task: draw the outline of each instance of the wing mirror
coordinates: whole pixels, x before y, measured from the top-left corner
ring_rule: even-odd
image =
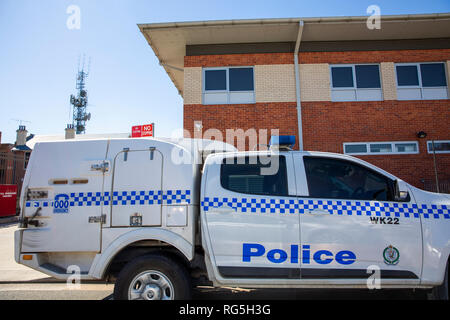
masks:
[[[396,201],[407,202],[410,200],[410,196],[408,190],[407,185],[404,181],[400,180],[396,179],[398,180],[395,180],[395,191],[394,200]]]

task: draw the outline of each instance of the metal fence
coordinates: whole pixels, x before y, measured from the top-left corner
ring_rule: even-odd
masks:
[[[20,194],[28,160],[28,156],[22,153],[18,154],[8,153],[0,153],[0,184],[5,185],[17,185],[18,194],[17,195],[18,202],[19,200]],[[19,208],[18,204],[16,208]]]
[[[427,191],[433,192],[437,192],[436,183],[436,181],[434,180],[422,180],[423,185],[423,189]],[[450,194],[450,180],[441,180],[443,181],[439,181],[439,192],[441,193],[445,193]]]

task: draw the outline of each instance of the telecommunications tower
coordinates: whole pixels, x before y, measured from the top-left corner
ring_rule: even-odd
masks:
[[[85,81],[88,76],[90,63],[89,61],[88,72],[84,71],[84,56],[83,58],[83,65],[80,71],[80,66],[78,69],[76,84],[76,88],[78,91],[76,95],[70,95],[70,102],[73,107],[73,112],[72,123],[77,134],[81,134],[85,133],[86,129],[86,121],[89,121],[91,117],[91,113],[87,113],[88,98],[87,91],[85,88]]]

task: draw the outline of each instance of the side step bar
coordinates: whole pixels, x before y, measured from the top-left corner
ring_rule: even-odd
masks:
[[[42,267],[40,268],[47,270],[52,273],[62,275],[69,275],[72,273],[68,273],[67,270],[59,266],[49,263],[45,263],[39,266]],[[82,271],[81,270],[80,275],[86,275],[89,273],[86,271]]]

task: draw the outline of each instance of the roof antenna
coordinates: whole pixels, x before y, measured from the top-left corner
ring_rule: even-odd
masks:
[[[23,123],[31,123],[31,121],[29,121],[21,119],[10,119],[17,122],[19,122],[19,126],[22,126]]]
[[[76,88],[78,91],[76,95],[70,95],[70,102],[73,107],[73,116],[72,123],[76,131],[76,134],[81,134],[85,133],[86,129],[86,121],[89,121],[91,118],[91,114],[87,113],[88,97],[87,91],[85,88],[85,83],[87,76],[88,78],[89,71],[86,72],[84,69],[85,65],[85,54],[83,54],[83,60],[81,70],[80,69],[80,56],[78,63],[78,69],[76,81]],[[89,69],[90,67],[90,58],[89,60]]]

